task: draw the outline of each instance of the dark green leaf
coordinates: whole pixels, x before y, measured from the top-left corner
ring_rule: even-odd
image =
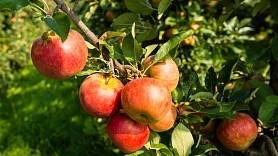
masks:
[[[134,22],[137,26],[139,23],[139,16],[137,14],[131,13],[125,13],[116,18],[115,22],[113,24],[113,28],[115,29],[119,29],[131,27],[133,24]]]
[[[278,36],[276,36],[272,41],[272,47],[271,45],[272,49],[272,52],[274,57],[277,62],[278,60]]]
[[[225,64],[224,67],[223,66],[219,73],[219,78],[217,80],[217,85],[219,93],[223,93],[223,90],[225,86],[229,81],[233,70],[236,65],[236,64],[238,60],[238,58],[235,59],[230,61]]]
[[[188,123],[194,123],[203,122],[202,118],[200,116],[193,113],[191,113],[191,114],[184,117],[184,120]]]
[[[210,144],[206,144],[204,145],[199,145],[196,149],[195,147],[192,151],[192,154],[191,155],[193,156],[205,154],[210,151],[215,150],[217,151],[218,150],[214,145]]]
[[[233,108],[231,109],[234,111],[249,110],[249,108],[248,104],[242,101],[236,101],[236,102]]]
[[[215,87],[217,84],[217,79],[216,74],[213,67],[210,67],[207,73],[206,72],[205,82],[207,90],[211,92],[213,95],[215,92]]]
[[[269,95],[271,96],[266,97],[265,102],[264,100],[260,108],[259,109],[259,114],[258,118],[263,122],[263,125],[268,127],[269,126],[273,126],[269,121],[272,117],[274,114],[276,108],[277,110],[278,106],[278,96],[274,95]]]
[[[126,7],[131,11],[135,13],[138,13],[144,15],[148,15],[152,13],[153,11],[153,9],[149,1],[150,0],[124,0]]]
[[[229,112],[223,112],[212,114],[206,114],[209,118],[214,119],[223,118],[221,119],[227,118],[231,119],[235,119],[234,114],[233,116],[232,112],[228,111]]]
[[[46,17],[44,20],[47,25],[60,36],[63,42],[66,40],[70,29],[70,20],[67,15],[61,12],[59,12],[55,13],[52,17]]]
[[[252,16],[255,17],[259,12],[262,13],[263,12],[270,7],[270,1],[268,0],[261,0],[260,2],[256,4],[254,8],[253,7]]]
[[[212,99],[213,97],[212,93],[208,92],[199,92],[195,94],[196,95],[191,96],[190,101],[197,99]]]
[[[123,56],[123,53],[120,47],[117,43],[113,43],[113,51],[110,51],[110,57],[113,59],[119,59],[123,61],[127,62],[126,58]]]
[[[136,37],[136,38],[139,43],[145,41],[153,39],[158,36],[157,26],[153,26],[155,27],[152,27],[145,32],[141,33],[139,33]]]
[[[172,139],[171,137],[172,146],[174,150],[175,155],[178,155],[182,156],[189,155],[191,152],[191,147],[193,146],[194,142],[193,136],[192,135],[189,129],[182,124],[180,122],[174,129],[172,133]]]
[[[123,40],[122,47],[123,54],[126,59],[130,62],[132,62],[136,67],[139,60],[143,54],[143,52],[142,47],[138,44],[137,40],[135,40],[131,33],[130,33],[126,35]]]
[[[224,8],[223,6],[224,9],[218,20],[218,24],[221,25],[222,25],[225,20],[226,22],[226,20],[233,12],[238,6],[240,6],[243,0],[237,0],[235,1],[231,0],[227,0],[225,1],[221,1],[221,4],[225,6]]]
[[[233,100],[231,101],[236,100],[234,101],[244,100],[249,97],[250,93],[250,91],[243,90],[239,90],[234,93],[233,94],[230,98],[230,100]]]
[[[271,13],[274,18],[275,21],[278,22],[278,8],[277,10],[278,6],[278,1],[276,0],[270,0],[270,7]]]
[[[262,101],[264,101],[266,97],[267,97],[274,94],[272,88],[268,85],[263,82],[259,81],[251,80],[250,81],[252,84],[254,88],[259,88],[257,92],[256,93],[256,99],[258,99]]]
[[[172,36],[167,42],[163,44],[155,55],[155,60],[154,58],[153,64],[157,63],[158,62],[163,61],[167,56],[171,50],[176,49],[176,46],[180,44],[180,42],[187,38],[189,38],[191,35],[192,37],[193,31],[191,30],[188,31],[184,31]],[[169,55],[168,57],[170,57]]]
[[[220,112],[227,112],[231,110],[234,106],[236,102],[235,100],[234,102],[220,103]]]
[[[158,14],[163,14],[167,9],[170,5],[172,0],[163,0],[159,3],[158,10]]]
[[[198,74],[195,72],[191,72],[193,73],[190,73],[189,77],[189,81],[191,84],[195,84],[199,82]]]
[[[5,9],[6,9],[17,10],[15,11],[19,10],[24,7],[30,4],[31,3],[27,0],[0,0],[0,10]]]

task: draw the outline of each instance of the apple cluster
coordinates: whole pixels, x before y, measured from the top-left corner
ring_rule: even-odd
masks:
[[[108,74],[102,73],[95,73],[87,77],[81,84],[79,94],[80,102],[85,111],[92,116],[100,118],[108,118],[106,127],[108,135],[112,141],[122,152],[129,153],[136,151],[143,147],[149,138],[150,130],[161,132],[169,130],[174,125],[177,114],[176,108],[173,103],[171,93],[177,86],[179,79],[179,71],[177,66],[173,60],[167,59],[162,62],[153,64],[154,56],[148,56],[142,63],[143,68],[144,66],[146,76],[131,80],[124,85],[119,79]]]

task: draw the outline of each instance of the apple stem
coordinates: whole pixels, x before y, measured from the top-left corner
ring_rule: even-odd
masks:
[[[109,84],[111,77],[112,79],[113,74],[111,72],[108,77],[106,75],[105,78],[105,84],[108,85],[108,82]]]

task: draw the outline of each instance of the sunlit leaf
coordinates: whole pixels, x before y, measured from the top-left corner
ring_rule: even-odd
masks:
[[[115,22],[113,24],[113,28],[116,29],[120,29],[130,27],[133,25],[134,22],[136,25],[139,23],[139,16],[137,14],[131,13],[125,13],[116,18]]]
[[[153,9],[149,1],[150,0],[124,0],[126,7],[130,10],[135,13],[138,13],[144,15],[148,15],[152,13],[153,11]]]
[[[0,10],[4,9],[19,10],[24,7],[30,4],[31,3],[27,0],[0,0]]]

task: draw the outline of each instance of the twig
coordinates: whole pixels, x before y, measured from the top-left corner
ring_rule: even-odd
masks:
[[[76,13],[77,8],[79,1],[80,0],[76,0],[73,7],[72,11],[75,13]]]
[[[94,33],[90,31],[88,27],[83,23],[75,13],[75,12],[70,9],[63,1],[64,0],[54,0],[54,1],[56,4],[61,6],[61,8],[60,9],[69,16],[69,17],[79,29],[83,31],[87,37],[91,40],[94,46],[98,47],[98,39]]]

